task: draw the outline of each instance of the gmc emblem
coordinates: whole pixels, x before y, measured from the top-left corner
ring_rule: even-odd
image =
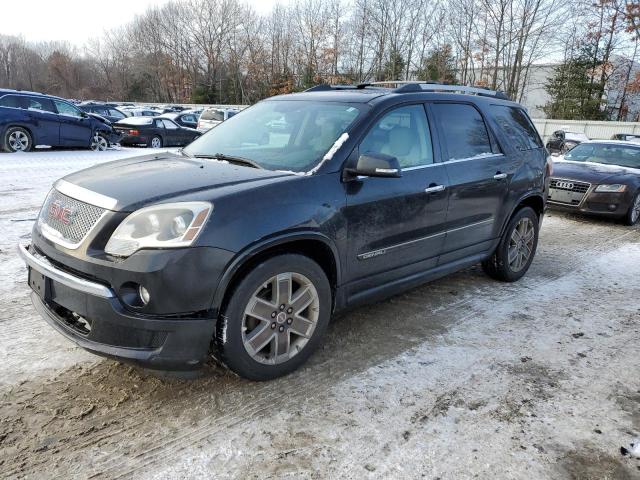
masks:
[[[75,210],[68,207],[62,204],[62,202],[56,200],[50,204],[48,210],[48,214],[50,218],[55,219],[61,222],[66,225],[70,225],[72,222],[75,214]]]

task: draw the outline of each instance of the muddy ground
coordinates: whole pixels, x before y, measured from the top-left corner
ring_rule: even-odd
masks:
[[[159,379],[135,368],[88,354],[61,337],[41,320],[30,305],[23,269],[12,246],[18,241],[28,241],[29,224],[56,173],[92,164],[96,157],[63,158],[39,152],[17,165],[0,156],[3,201],[0,216],[0,478],[255,478],[602,479],[640,479],[640,460],[622,456],[619,449],[640,435],[640,227],[630,228],[612,222],[552,213],[545,219],[538,254],[527,276],[515,285],[493,282],[477,267],[337,318],[331,325],[323,348],[297,373],[269,383],[254,383],[239,379],[212,363],[199,380]],[[19,175],[29,175],[30,183],[20,182]]]

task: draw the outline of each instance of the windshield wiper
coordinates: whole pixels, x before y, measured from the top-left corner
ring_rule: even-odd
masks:
[[[193,155],[192,155],[188,153],[182,148],[180,148],[177,153],[183,156],[190,158],[194,158]]]
[[[256,162],[252,160],[243,157],[233,156],[228,155],[220,153],[217,153],[212,155],[200,154],[193,155],[196,158],[206,159],[223,160],[235,164],[243,165],[259,169],[263,169],[263,167]]]

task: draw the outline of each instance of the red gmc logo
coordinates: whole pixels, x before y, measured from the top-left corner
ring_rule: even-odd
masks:
[[[64,205],[59,201],[54,201],[49,205],[48,212],[49,217],[57,220],[61,222],[66,225],[68,225],[72,223],[73,218],[75,211],[69,208]]]

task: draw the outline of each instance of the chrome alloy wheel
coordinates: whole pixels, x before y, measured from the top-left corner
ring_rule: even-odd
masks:
[[[92,139],[91,146],[91,150],[96,151],[105,151],[108,147],[108,143],[106,139],[102,136],[96,133],[93,137]]]
[[[29,137],[25,132],[18,130],[12,132],[9,136],[8,140],[8,144],[11,150],[15,152],[26,151],[29,145]]]
[[[509,266],[513,272],[519,272],[526,266],[528,261],[532,255],[535,237],[535,229],[532,220],[526,217],[520,219],[513,231],[509,242],[508,255],[508,260]]]
[[[154,148],[161,148],[162,146],[161,139],[158,137],[153,137],[151,141],[151,147]]]
[[[247,352],[254,360],[260,363],[274,365],[288,361],[304,348],[313,334],[319,317],[319,297],[316,288],[308,278],[298,273],[287,272],[272,277],[255,291],[247,305],[242,323],[242,341]]]
[[[640,217],[640,192],[635,198],[634,202],[631,208],[632,208],[631,215],[631,221],[632,223],[636,223]]]

